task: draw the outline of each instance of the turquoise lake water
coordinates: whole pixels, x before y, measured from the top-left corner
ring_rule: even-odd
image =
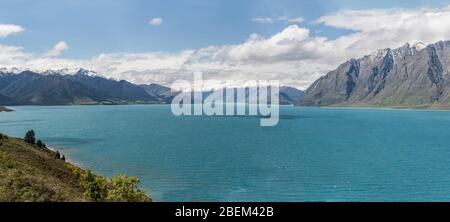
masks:
[[[12,107],[16,112],[0,113],[0,132],[15,136],[22,137],[27,130],[34,129],[40,138],[66,155],[70,161],[101,174],[109,176],[124,173],[141,178],[143,188],[147,189],[156,201],[450,201],[450,112],[407,110],[348,109],[281,107],[280,123],[274,127],[259,127],[260,119],[256,117],[231,117],[173,116],[168,105],[131,105],[126,106],[104,106]]]

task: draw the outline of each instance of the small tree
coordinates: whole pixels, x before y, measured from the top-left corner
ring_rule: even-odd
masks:
[[[61,160],[65,162],[66,159],[64,155],[62,155]]]
[[[40,139],[36,141],[36,145],[40,148],[44,147],[44,144]]]
[[[61,157],[61,155],[59,151],[56,151],[55,157],[56,159],[60,159]]]
[[[129,202],[142,202],[151,201],[151,199],[146,195],[145,191],[138,189],[138,185],[140,182],[138,178],[124,175],[119,175],[112,178],[111,181],[112,188],[109,189],[106,200],[108,201]]]
[[[24,139],[27,143],[34,144],[35,144],[36,138],[35,139],[35,134],[34,130],[31,130],[27,132],[24,138]]]

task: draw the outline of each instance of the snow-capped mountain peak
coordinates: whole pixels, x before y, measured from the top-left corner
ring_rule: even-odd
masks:
[[[81,75],[93,77],[103,77],[103,76],[94,71],[81,68],[73,68],[53,69],[46,69],[48,70],[36,69],[21,68],[11,67],[0,67],[0,74],[18,74],[22,72],[29,71],[40,74],[45,75]]]
[[[413,47],[417,50],[419,51],[427,47],[426,46],[423,42],[413,42],[412,44],[412,48]]]
[[[84,68],[80,68],[74,73],[77,75],[81,75],[94,76],[99,75],[95,72],[90,70],[82,69]]]
[[[23,69],[15,67],[0,67],[0,74],[16,74],[20,73],[24,71],[28,71],[28,69]]]

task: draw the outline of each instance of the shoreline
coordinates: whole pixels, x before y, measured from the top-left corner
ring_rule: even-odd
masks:
[[[8,107],[82,107],[87,106],[85,107],[94,106],[103,106],[107,107],[124,106],[148,106],[146,105],[153,106],[169,106],[172,104],[170,103],[164,103],[146,104],[137,103],[133,104],[116,104],[112,105],[100,104],[76,104],[56,105],[12,105]],[[280,104],[276,106],[285,107],[299,107],[301,106],[296,106],[293,104]],[[257,104],[244,104],[241,103],[237,104],[233,104],[236,105],[259,105]],[[231,103],[224,103],[224,105],[231,105]],[[197,105],[201,105],[198,103],[194,103],[193,106]],[[12,110],[10,111],[14,111],[16,110]]]
[[[15,110],[13,110],[3,106],[0,106],[0,112],[11,112]]]
[[[50,144],[46,144],[46,148],[54,152],[58,152],[57,151],[61,153],[61,155],[64,155],[66,159],[66,162],[70,163],[74,165],[83,169],[87,169],[92,171],[92,172],[97,174],[100,175],[100,173],[91,169],[87,165],[82,163],[82,161],[78,161],[70,157],[71,155],[71,151],[67,152],[67,150],[68,149],[72,149],[69,147],[66,149],[58,149],[54,146]]]
[[[385,107],[374,107],[366,106],[368,107],[358,106],[310,106],[288,105],[277,105],[280,107],[287,107],[310,108],[333,109],[363,110],[373,110],[396,111],[409,111],[432,112],[450,112],[450,107],[449,109],[427,108],[419,108]],[[8,106],[11,107],[70,107],[99,106],[103,107],[104,106],[106,107],[113,106],[111,107],[118,106],[169,106],[172,104],[139,104],[118,104],[114,105],[96,104],[85,105],[83,104],[78,104],[56,105],[20,105]],[[17,110],[9,109],[3,106],[0,106],[0,112],[13,112]],[[254,103],[249,105],[255,105]],[[192,105],[197,105],[196,103]]]
[[[364,110],[376,110],[395,111],[414,111],[433,112],[450,112],[450,108],[448,109],[443,109],[423,108],[405,108],[385,107],[369,107],[349,106],[296,106],[294,107],[305,108],[314,108],[333,109],[345,109]]]

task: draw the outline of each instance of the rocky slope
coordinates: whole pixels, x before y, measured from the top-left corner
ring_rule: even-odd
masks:
[[[426,47],[422,44],[406,44],[402,47],[394,49],[383,49],[359,59],[351,59],[317,80],[306,90],[304,98],[296,104],[307,106],[357,106],[380,107],[411,108],[450,108],[450,62],[450,41],[441,41]]]

